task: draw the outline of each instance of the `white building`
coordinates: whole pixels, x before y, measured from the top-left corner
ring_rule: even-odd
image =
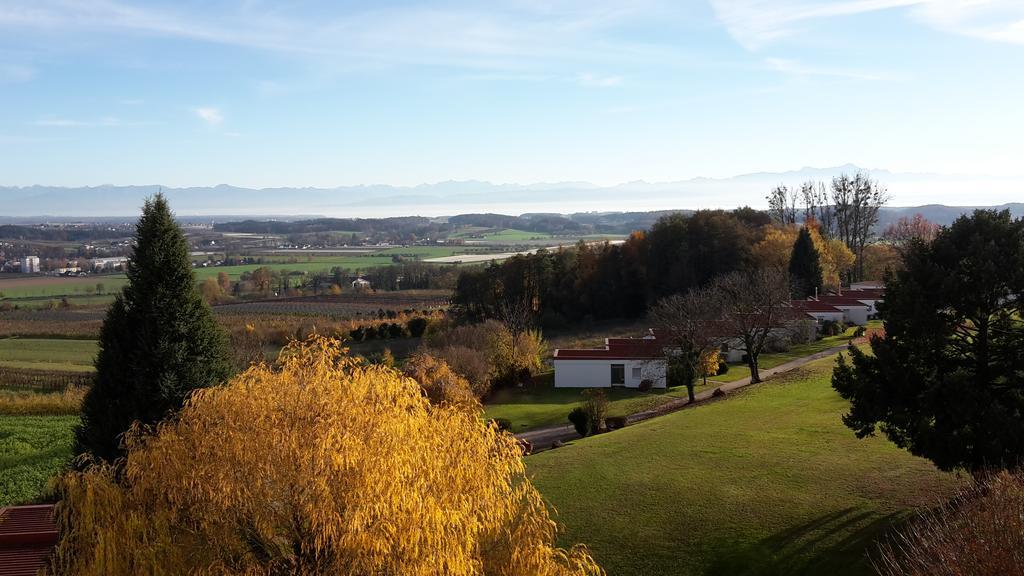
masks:
[[[817,299],[818,302],[826,304],[835,308],[843,312],[843,321],[847,324],[852,324],[862,326],[867,324],[869,317],[869,311],[873,310],[873,306],[865,303],[855,298],[846,296],[833,296],[822,296]]]
[[[352,290],[368,290],[371,288],[371,284],[369,281],[362,278],[356,278],[351,284]]]
[[[128,261],[127,257],[113,257],[109,258],[96,258],[91,261],[92,262],[93,270],[99,271],[106,270],[115,270],[117,267],[126,265]]]
[[[817,300],[809,299],[811,300],[796,300],[791,303],[793,308],[801,312],[814,319],[817,326],[820,327],[825,321],[841,322],[845,322],[846,316],[842,310],[831,305]]]
[[[40,259],[36,256],[26,256],[21,259],[21,265],[20,269],[22,273],[40,273]]]
[[[638,388],[643,380],[650,380],[653,388],[666,388],[666,363],[663,345],[653,338],[635,339],[620,339],[606,339],[604,348],[594,349],[556,349],[554,355],[555,387],[564,388],[586,388],[617,387]]]

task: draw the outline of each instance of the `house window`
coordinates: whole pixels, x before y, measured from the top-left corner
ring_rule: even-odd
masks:
[[[637,380],[641,379],[642,375],[642,371],[640,367],[633,367],[632,370],[632,379]]]
[[[625,364],[611,364],[611,385],[625,385]]]

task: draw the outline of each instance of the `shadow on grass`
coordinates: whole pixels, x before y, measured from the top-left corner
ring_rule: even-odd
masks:
[[[903,519],[898,513],[880,514],[876,511],[847,508],[826,514],[776,533],[754,544],[739,547],[723,545],[720,556],[714,559],[704,572],[704,576],[768,576],[819,575],[840,576],[869,575],[873,573],[867,555],[876,540]]]

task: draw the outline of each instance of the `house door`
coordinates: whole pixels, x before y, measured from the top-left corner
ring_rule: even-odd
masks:
[[[625,364],[611,364],[611,379],[610,381],[612,386],[625,386]]]

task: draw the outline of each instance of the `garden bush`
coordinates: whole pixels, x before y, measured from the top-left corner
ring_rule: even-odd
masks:
[[[589,436],[591,433],[590,418],[587,412],[583,407],[577,406],[568,414],[568,419],[572,424],[579,435],[583,437]]]
[[[625,416],[611,416],[605,418],[605,422],[606,426],[609,430],[620,429],[626,426],[627,420]]]
[[[728,373],[729,369],[729,364],[723,360],[719,361],[718,369],[716,375],[720,376]]]
[[[642,392],[648,392],[652,389],[653,385],[653,381],[650,379],[643,379],[638,386],[638,390]]]

